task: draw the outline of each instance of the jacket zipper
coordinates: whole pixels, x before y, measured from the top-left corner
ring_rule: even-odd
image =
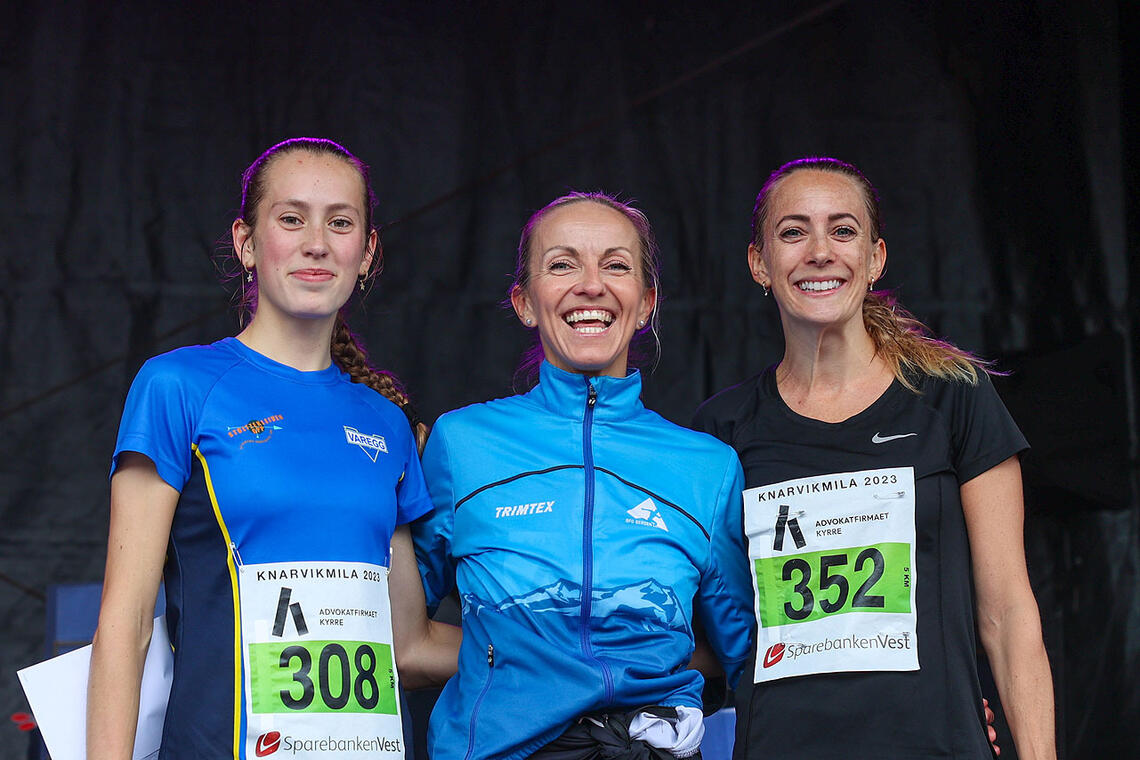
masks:
[[[493,643],[489,643],[487,647],[487,653],[488,673],[486,681],[473,706],[472,711],[469,728],[469,743],[466,755],[464,760],[469,760],[472,756],[474,748],[477,717],[481,703],[488,692],[492,684],[494,671],[494,648]]]
[[[592,425],[597,396],[596,389],[586,377],[587,397],[583,423],[583,454],[585,485],[585,505],[583,539],[583,565],[582,608],[580,630],[581,645],[584,653],[588,658],[596,663],[603,677],[606,703],[611,703],[613,696],[613,687],[612,676],[607,666],[593,654],[589,628],[592,606],[592,532],[594,505],[595,475],[592,446]]]

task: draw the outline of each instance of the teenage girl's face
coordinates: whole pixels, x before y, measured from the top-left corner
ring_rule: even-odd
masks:
[[[531,241],[530,280],[525,288],[515,288],[511,297],[516,312],[525,325],[537,326],[546,359],[559,369],[589,375],[626,376],[629,345],[639,325],[650,318],[655,301],[655,289],[645,287],[640,257],[640,241],[632,223],[619,212],[599,203],[584,201],[565,205],[546,214],[535,230]]]
[[[239,219],[233,225],[233,238],[243,266],[256,272],[259,296],[255,319],[316,320],[331,318],[348,300],[359,276],[366,275],[376,249],[377,233],[366,229],[363,180],[353,166],[338,157],[293,150],[272,160],[265,170],[263,196],[257,210],[256,225],[252,229]]]
[[[769,216],[764,225],[762,247],[749,246],[749,262],[754,280],[771,289],[784,322],[820,326],[862,326],[862,302],[870,284],[880,276],[885,266],[886,246],[882,239],[872,240],[864,196],[855,181],[839,173],[805,169],[788,174],[772,191]]]

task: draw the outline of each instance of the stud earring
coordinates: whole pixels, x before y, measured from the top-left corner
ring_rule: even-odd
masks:
[[[533,325],[533,320],[529,317],[525,319],[525,325],[529,327]]]
[[[638,321],[637,325],[639,329],[644,327],[646,322],[643,319]]]

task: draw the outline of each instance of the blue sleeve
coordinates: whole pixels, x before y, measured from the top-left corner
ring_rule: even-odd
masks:
[[[724,668],[729,686],[735,688],[751,650],[751,635],[754,624],[752,583],[744,541],[742,495],[744,484],[743,472],[735,452],[729,451],[730,455],[718,495],[711,531],[710,558],[696,601],[709,643]]]
[[[454,588],[456,567],[451,550],[455,503],[453,492],[451,463],[446,439],[445,422],[441,418],[430,436],[424,451],[422,465],[433,507],[432,512],[412,525],[412,534],[417,560],[423,581],[428,608],[433,614],[440,603]]]
[[[409,428],[404,436],[405,461],[403,474],[396,487],[396,502],[397,506],[396,525],[401,525],[415,520],[430,511],[432,506],[425,481],[414,438]]]
[[[155,465],[158,475],[180,493],[190,475],[192,460],[192,446],[196,437],[197,417],[201,409],[205,390],[195,386],[191,378],[192,373],[169,353],[147,360],[136,376],[129,391],[121,420],[111,467],[111,476],[115,472],[120,454],[124,452],[138,452],[148,457]]]

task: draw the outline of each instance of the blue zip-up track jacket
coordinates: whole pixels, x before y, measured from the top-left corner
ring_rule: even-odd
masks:
[[[742,536],[742,472],[735,452],[712,437],[674,425],[640,404],[640,376],[590,378],[542,364],[539,384],[527,394],[466,407],[440,417],[424,452],[423,464],[435,510],[412,528],[429,603],[433,607],[457,585],[462,604],[463,635],[458,674],[447,683],[432,715],[428,749],[433,760],[526,757],[561,734],[577,717],[595,710],[631,709],[652,704],[701,707],[702,677],[687,667],[693,650],[692,612],[695,604],[712,647],[734,685],[749,652],[753,595]]]

